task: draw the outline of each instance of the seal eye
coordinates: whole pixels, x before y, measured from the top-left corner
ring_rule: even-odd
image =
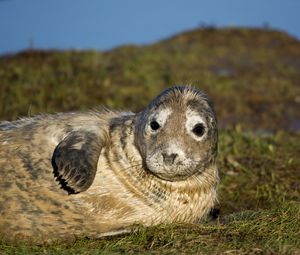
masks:
[[[192,131],[193,133],[199,137],[203,136],[205,129],[204,125],[200,123],[199,123],[195,125]]]
[[[151,121],[150,125],[151,129],[155,131],[159,129],[160,127],[159,123],[157,121],[153,120],[154,121]]]

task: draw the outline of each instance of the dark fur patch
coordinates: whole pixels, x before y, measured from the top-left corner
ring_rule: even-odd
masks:
[[[38,179],[38,172],[36,168],[34,166],[33,159],[32,161],[31,154],[28,152],[18,152],[18,155],[22,161],[24,168],[30,175],[32,177],[30,178],[34,180]]]
[[[212,208],[209,214],[209,216],[213,219],[217,219],[219,217],[220,213],[220,208]]]
[[[62,141],[58,145],[53,153],[52,162],[54,176],[60,184],[62,189],[66,190],[70,194],[75,194],[87,190],[93,182],[97,169],[97,162],[102,148],[100,139],[95,133],[80,131],[72,132]],[[76,144],[81,144],[81,148],[76,148]]]

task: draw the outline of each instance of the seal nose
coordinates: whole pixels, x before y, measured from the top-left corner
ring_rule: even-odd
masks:
[[[173,153],[169,154],[165,153],[162,153],[163,159],[165,164],[170,165],[172,165],[173,164],[175,160],[178,155],[179,154]]]

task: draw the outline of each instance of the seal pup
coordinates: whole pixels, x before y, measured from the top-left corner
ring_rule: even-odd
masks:
[[[133,224],[143,224],[147,226],[156,224],[178,222],[195,223],[207,215],[216,201],[216,188],[218,181],[218,172],[216,163],[217,149],[217,137],[216,116],[206,95],[198,90],[188,86],[175,86],[164,91],[153,100],[146,109],[138,113],[112,111],[107,109],[51,115],[41,115],[12,122],[0,122],[0,236],[2,240],[11,240],[20,239],[33,242],[41,242],[66,239],[81,236],[96,237],[114,234],[129,230]]]

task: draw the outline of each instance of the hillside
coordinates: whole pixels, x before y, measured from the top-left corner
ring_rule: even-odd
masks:
[[[115,108],[139,111],[156,95],[163,89],[174,84],[192,84],[207,93],[214,103],[220,127],[218,163],[220,171],[219,204],[220,213],[217,219],[192,225],[165,225],[148,228],[137,226],[133,233],[97,240],[82,238],[69,243],[48,244],[36,246],[20,243],[8,244],[0,240],[0,254],[182,254],[300,254],[300,102],[300,41],[280,31],[256,29],[224,29],[204,28],[186,32],[148,46],[125,46],[105,52],[89,51],[48,51],[32,50],[0,57],[0,120],[13,120],[22,116],[29,116],[44,112],[54,112],[86,109],[100,105]]]
[[[205,91],[214,102],[221,128],[229,124],[238,125],[246,129],[266,129],[270,130],[283,128],[291,130],[300,129],[300,48],[300,42],[284,33],[278,31],[254,29],[220,29],[206,28],[187,32],[151,45],[141,47],[133,46],[124,46],[107,52],[85,51],[68,51],[64,52],[54,51],[27,51],[14,55],[0,57],[0,119],[7,119],[11,120],[21,116],[33,115],[42,112],[51,112],[83,109],[102,104],[108,107],[124,108],[137,111],[143,108],[161,89],[176,84],[191,84]]]

